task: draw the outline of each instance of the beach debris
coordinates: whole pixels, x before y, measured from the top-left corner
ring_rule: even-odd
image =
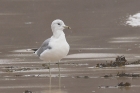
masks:
[[[10,69],[6,69],[5,72],[12,72],[14,71]]]
[[[58,65],[59,64],[60,64],[68,65],[73,64],[71,65],[76,64],[78,63],[64,63],[60,62],[62,63],[54,63]]]
[[[131,83],[127,82],[125,83],[121,82],[117,85],[123,87],[131,86]]]
[[[47,69],[45,68],[39,68],[35,67],[37,68],[27,67],[5,67],[5,72],[10,72],[23,71],[27,71],[34,70],[38,70]]]
[[[17,74],[17,75],[14,76],[16,77],[20,77],[24,75]]]
[[[117,56],[116,58],[116,62],[126,62],[127,61],[124,55],[122,56]]]
[[[127,74],[123,72],[121,73],[118,72],[116,76],[123,77],[130,77],[130,74]]]
[[[125,56],[117,56],[114,62],[113,61],[107,62],[106,60],[106,63],[97,64],[96,67],[101,67],[99,68],[106,67],[116,67],[123,66],[127,64],[128,64],[126,59]]]
[[[140,64],[140,60],[136,60],[138,61],[131,62],[130,64]]]
[[[81,76],[76,76],[76,78],[81,78]]]
[[[140,74],[138,73],[130,73],[120,72],[122,73],[118,72],[117,74],[113,76],[112,74],[107,74],[103,76],[105,78],[114,77],[118,76],[116,77],[140,77]]]
[[[85,79],[88,79],[90,77],[88,76],[84,76]]]
[[[131,85],[132,84],[128,82],[122,83],[124,82],[120,82],[117,86],[107,86],[109,85],[105,86],[98,86],[98,88],[103,88],[101,89],[110,88],[118,88],[123,87],[121,88],[126,87],[130,87]]]
[[[46,69],[50,69],[49,65],[47,64],[42,64],[42,66]]]
[[[137,14],[131,15],[129,16],[126,22],[126,24],[131,26],[134,27],[139,27],[140,25],[140,13],[135,13]]]
[[[16,68],[13,66],[8,66],[4,68],[10,68],[8,69]]]
[[[118,67],[128,65],[136,64],[140,64],[140,60],[134,61],[135,62],[130,62],[128,63],[125,57],[126,56],[118,56],[114,59],[116,60],[114,61],[107,62],[106,60],[106,63],[100,63],[96,64],[96,67],[102,68],[103,67]]]
[[[33,93],[33,92],[29,90],[25,90],[25,92],[23,93]]]
[[[118,72],[116,75],[108,74],[107,74],[101,77],[107,78],[114,77],[118,76],[116,77],[131,77],[135,78],[136,77],[140,77],[140,74],[138,73],[130,73],[120,72],[122,73]]]
[[[123,73],[119,73],[119,71],[116,76],[123,77],[140,77],[140,74],[132,73],[132,74],[121,72]]]
[[[102,77],[109,78],[107,77],[112,77],[114,75],[110,74],[109,75],[105,75]]]
[[[76,78],[83,78],[87,79],[91,77],[87,76],[76,76]]]

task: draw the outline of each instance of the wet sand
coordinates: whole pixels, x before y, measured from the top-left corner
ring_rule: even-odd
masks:
[[[119,55],[124,55],[129,63],[140,59],[140,34],[140,27],[132,27],[126,24],[126,21],[129,16],[135,14],[139,12],[139,0],[122,0],[83,0],[79,1],[73,0],[67,1],[69,0],[1,0],[0,3],[0,55],[0,93],[24,93],[26,89],[36,93],[101,93],[138,93],[140,85],[139,81],[139,77],[134,78],[130,77],[114,77],[104,78],[103,76],[107,74],[115,75],[119,72],[132,73],[140,73],[140,69],[138,65],[107,68],[99,68],[95,67],[97,63],[105,63],[115,59]],[[53,20],[58,18],[63,20],[65,24],[71,27],[71,30],[65,30],[67,40],[69,43],[71,48],[68,56],[61,61],[61,80],[58,73],[57,63],[51,64],[52,77],[50,82],[49,73],[49,69],[43,66],[44,62],[42,61],[31,52],[30,52],[25,49],[35,48],[39,47],[44,40],[52,35],[50,25]],[[131,83],[131,87],[116,87],[121,82],[127,82]]]

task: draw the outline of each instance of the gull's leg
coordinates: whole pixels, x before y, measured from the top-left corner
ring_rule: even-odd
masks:
[[[49,93],[53,93],[51,91],[51,72],[50,68],[51,70],[50,66],[50,62],[49,64],[49,68],[50,80],[49,92]]]
[[[59,73],[59,89],[61,86],[61,81],[60,70],[60,61],[58,61],[58,65]]]
[[[58,65],[59,73],[59,78],[60,76],[60,61],[58,61]]]
[[[50,62],[49,64],[49,70],[50,76],[51,78],[51,73]]]

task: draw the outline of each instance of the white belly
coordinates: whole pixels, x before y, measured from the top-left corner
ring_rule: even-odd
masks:
[[[45,50],[42,54],[41,52],[40,59],[45,61],[48,62],[58,62],[59,61],[67,55],[69,51],[69,44],[66,42],[59,41],[61,42],[56,41],[58,42],[53,42],[50,44],[52,48],[53,49],[49,49]]]

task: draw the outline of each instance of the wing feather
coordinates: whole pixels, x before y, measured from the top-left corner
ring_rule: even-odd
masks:
[[[39,57],[41,53],[47,49],[51,49],[50,45],[49,47],[50,38],[48,39],[47,39],[43,42],[41,46],[35,53],[35,55],[36,53]]]

